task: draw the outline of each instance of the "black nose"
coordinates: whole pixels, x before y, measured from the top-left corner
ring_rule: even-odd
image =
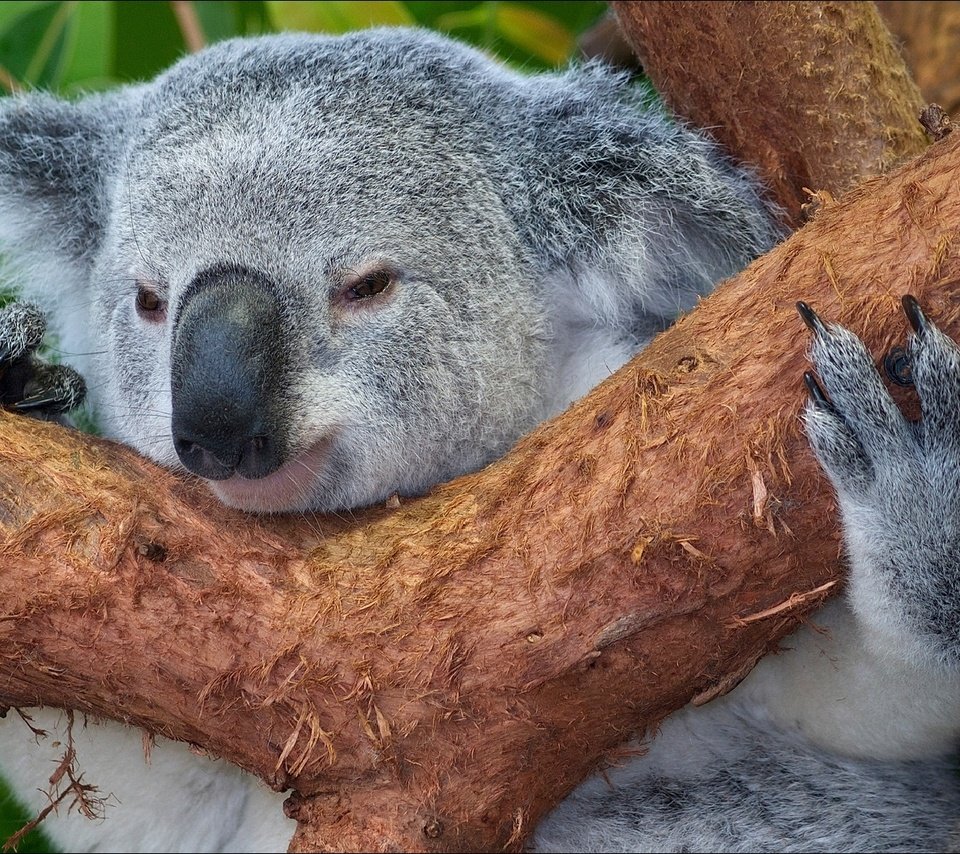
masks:
[[[237,474],[250,479],[261,478],[278,469],[285,460],[281,395],[286,363],[280,307],[271,286],[261,275],[240,268],[219,268],[202,273],[191,285],[180,304],[172,344],[172,426],[175,451],[187,469],[207,479],[222,480]]]
[[[245,429],[241,422],[236,429],[240,432],[231,433],[224,431],[205,435],[201,432],[192,432],[181,424],[179,433],[174,429],[174,445],[179,458],[187,469],[209,480],[221,480],[229,478],[236,473],[250,479],[262,478],[280,467],[281,460],[269,435],[261,434],[246,436],[250,431]]]

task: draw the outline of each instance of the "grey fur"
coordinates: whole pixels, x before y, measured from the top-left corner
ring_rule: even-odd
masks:
[[[283,333],[301,367],[289,390],[291,456],[301,455],[326,434],[338,437],[322,473],[294,505],[338,509],[375,502],[395,491],[413,494],[501,455],[518,436],[586,389],[559,387],[555,365],[569,358],[566,342],[597,327],[628,351],[648,329],[661,327],[770,244],[778,234],[750,179],[727,164],[705,140],[649,111],[641,111],[625,79],[597,66],[529,79],[509,72],[471,49],[421,31],[372,30],[337,38],[288,36],[226,42],[178,64],[154,83],[72,106],[32,96],[6,107],[0,121],[0,195],[16,207],[1,229],[21,265],[59,260],[58,278],[71,292],[48,301],[68,351],[107,350],[95,360],[80,360],[105,431],[171,466],[178,462],[148,413],[170,411],[166,385],[169,329],[146,329],[131,316],[137,280],[152,281],[174,309],[192,279],[210,267],[233,264],[253,268],[277,283],[285,296],[289,326]],[[400,270],[394,303],[358,322],[334,315],[327,298],[345,271],[383,259]],[[101,331],[96,349],[85,345],[87,323]],[[249,509],[283,509],[286,498],[275,507],[236,500]]]
[[[36,353],[43,341],[46,330],[46,318],[39,306],[29,303],[15,302],[0,309],[0,406],[9,406],[21,412],[28,412],[42,418],[56,418],[80,405],[85,397],[86,385],[81,375],[68,365],[52,365],[37,358]]]
[[[46,319],[41,309],[31,303],[13,303],[0,309],[0,361],[12,362],[21,359],[40,346],[46,332]]]
[[[90,395],[106,432],[170,467],[179,465],[171,436],[171,367],[185,357],[175,338],[181,316],[203,327],[189,301],[211,270],[229,269],[255,299],[254,279],[278,304],[263,313],[264,344],[249,359],[279,352],[284,368],[255,374],[259,392],[280,415],[285,466],[264,479],[210,482],[223,501],[251,510],[344,509],[421,491],[503,454],[522,433],[589,389],[722,280],[772,245],[781,233],[752,176],[728,163],[706,139],[643,104],[625,78],[597,65],[529,78],[510,72],[471,49],[424,31],[381,29],[334,38],[291,35],[226,42],[182,61],[154,82],[69,104],[36,94],[0,103],[0,238],[25,294],[44,303],[70,359],[91,378]],[[867,553],[858,572],[874,586],[851,605],[824,610],[832,634],[798,633],[793,654],[767,660],[728,698],[671,718],[647,755],[614,772],[615,792],[599,780],[584,785],[542,825],[534,847],[624,850],[878,850],[937,847],[949,836],[959,797],[945,757],[956,743],[960,685],[955,671],[953,545],[931,575],[928,557],[941,529],[932,525],[909,568],[893,568]],[[48,827],[75,850],[279,850],[293,830],[280,816],[278,799],[247,778],[161,744],[146,771],[122,728],[106,726],[79,734],[80,761],[88,776],[123,801],[100,827],[71,815],[48,819]],[[916,460],[916,435],[901,423],[850,335],[834,329],[812,354],[835,405],[808,418],[815,447],[839,488],[849,536],[880,527],[897,555],[911,548],[933,500],[918,504],[915,524],[898,529],[874,486],[887,470]],[[0,727],[0,762],[23,793],[43,784],[43,754],[9,720]],[[342,298],[350,277],[387,266],[392,280],[383,296],[351,303]],[[941,346],[925,385],[952,419],[960,394],[936,392],[949,360]],[[227,317],[236,303],[219,273],[213,304]],[[141,286],[165,302],[165,312],[135,308]],[[157,817],[194,815],[201,804],[225,825]],[[922,482],[910,477],[899,500],[912,501]],[[942,460],[958,459],[939,427]],[[923,697],[923,705],[903,714],[904,697]]]
[[[913,376],[924,414],[919,424],[909,423],[887,392],[865,347],[850,331],[834,325],[814,337],[811,355],[833,404],[829,408],[809,402],[805,417],[808,435],[819,460],[836,487],[849,537],[851,583],[856,597],[860,586],[869,588],[870,619],[876,621],[881,611],[890,634],[902,636],[901,643],[919,647],[951,668],[960,664],[960,569],[956,558],[960,555],[960,348],[928,320],[919,334],[912,336],[909,351]]]
[[[905,761],[858,760],[813,750],[798,734],[773,727],[733,704],[720,702],[719,708],[681,712],[665,726],[645,767],[641,760],[607,772],[608,782],[600,778],[577,789],[537,831],[537,851],[708,852],[892,852],[945,850],[950,831],[960,813],[960,790],[955,763],[941,759]],[[679,742],[684,745],[683,768],[671,767],[669,752]]]

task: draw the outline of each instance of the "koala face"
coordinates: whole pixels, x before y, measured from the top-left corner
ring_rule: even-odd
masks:
[[[378,502],[395,492],[412,495],[497,457],[527,430],[615,369],[650,336],[779,236],[753,180],[724,160],[707,140],[641,105],[623,77],[597,66],[529,78],[508,71],[473,49],[422,31],[381,28],[338,37],[283,35],[223,42],[183,60],[153,82],[68,103],[38,94],[0,101],[0,244],[19,272],[21,290],[51,312],[64,350],[84,374],[103,431],[166,465],[191,471],[229,505],[253,511],[336,510]]]
[[[110,216],[91,276],[96,288],[93,323],[107,347],[96,380],[107,431],[166,465],[181,466],[205,479],[223,502],[246,510],[335,509],[377,502],[395,491],[411,494],[491,459],[542,416],[546,338],[542,310],[524,275],[529,265],[503,204],[466,149],[451,157],[450,140],[430,128],[435,107],[406,106],[398,123],[395,102],[410,93],[379,81],[351,88],[358,107],[347,111],[324,90],[264,84],[234,65],[229,71],[240,92],[226,107],[216,81],[182,68],[147,97],[137,133],[111,188]]]

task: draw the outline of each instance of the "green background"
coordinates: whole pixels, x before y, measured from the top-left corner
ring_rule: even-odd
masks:
[[[187,40],[173,3],[147,0],[64,2],[41,0],[14,2],[0,2],[0,94],[21,90],[46,89],[68,97],[152,77],[187,52]],[[241,2],[199,2],[180,4],[193,13],[207,43],[234,36],[293,30],[337,33],[374,25],[417,25],[436,29],[482,48],[518,69],[531,72],[563,66],[576,54],[576,38],[605,12],[606,2],[301,2],[245,0]],[[28,821],[0,780],[0,840],[5,840]],[[20,852],[40,852],[56,850],[36,831],[20,842]]]
[[[605,11],[605,2],[341,2],[297,2],[245,0],[241,2],[199,2],[180,4],[193,10],[208,43],[233,36],[295,29],[335,33],[381,24],[423,26],[442,31],[479,46],[521,69],[538,70],[563,65],[575,50],[576,37]],[[51,89],[68,95],[155,76],[188,49],[175,11],[176,3],[141,0],[135,2],[18,0],[0,3],[0,63],[6,85]]]

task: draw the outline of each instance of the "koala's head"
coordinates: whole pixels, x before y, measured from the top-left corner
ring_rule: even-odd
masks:
[[[339,37],[288,35],[226,42],[186,59],[153,82],[69,103],[37,94],[0,101],[0,245],[18,266],[24,291],[53,313],[63,350],[84,373],[103,430],[166,465],[185,468],[205,479],[224,503],[250,510],[343,509],[415,492],[490,461],[542,418],[617,365],[648,335],[771,244],[779,234],[751,178],[727,163],[707,140],[639,105],[625,78],[595,66],[527,78],[506,70],[471,48],[422,31],[381,28]],[[578,342],[589,341],[599,326],[606,332],[593,367],[577,368]]]
[[[226,504],[250,510],[336,509],[376,502],[395,492],[415,493],[497,456],[543,415],[544,313],[529,283],[531,263],[488,161],[498,143],[481,113],[497,106],[477,80],[501,73],[477,53],[417,31],[370,31],[340,38],[285,36],[227,42],[179,63],[152,83],[70,104],[34,94],[8,103],[0,111],[0,236],[23,271],[24,287],[55,313],[64,351],[91,354],[81,361],[104,431],[164,464],[183,467],[203,478]]]

